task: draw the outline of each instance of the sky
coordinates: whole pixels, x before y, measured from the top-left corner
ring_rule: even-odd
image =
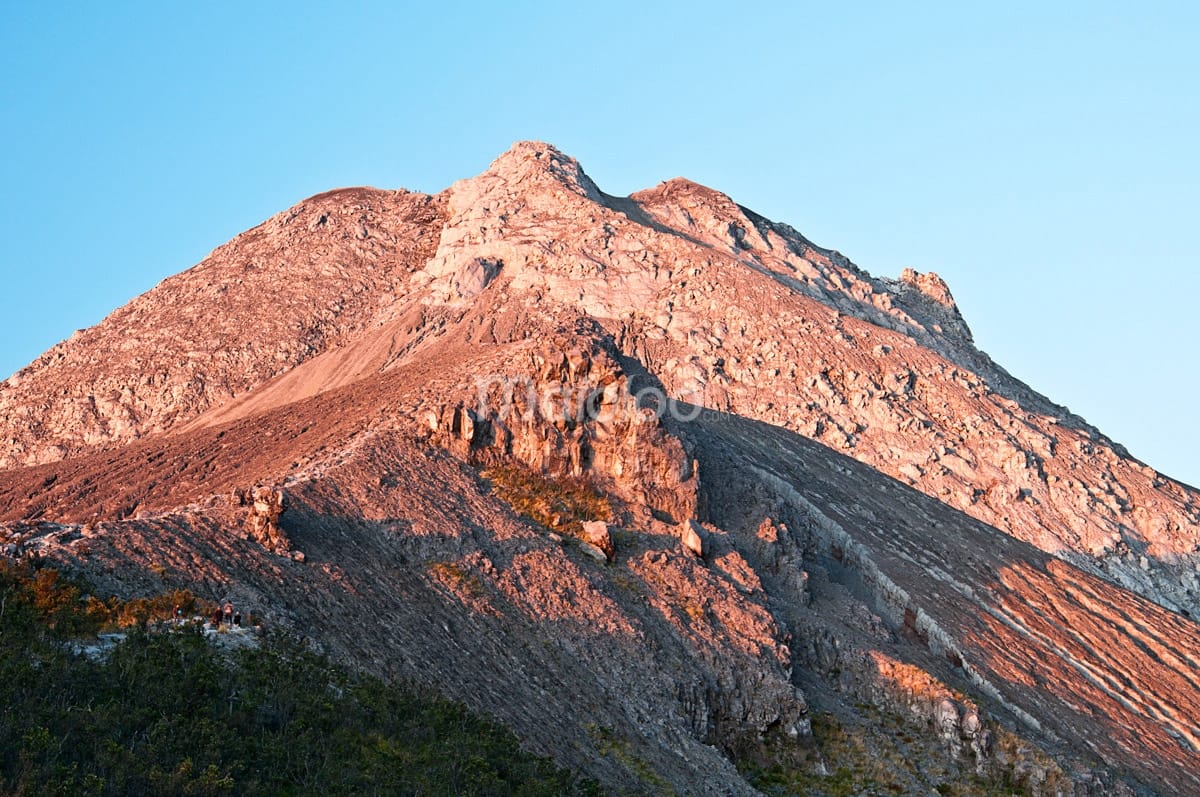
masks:
[[[841,253],[877,276],[895,276],[907,265],[946,278],[981,348],[1016,376],[1081,415],[1161,472],[1200,486],[1197,345],[1200,341],[1200,154],[1200,5],[1189,3],[587,3],[312,3],[3,3],[0,18],[0,379],[158,282],[195,264],[220,243],[310,195],[347,184],[434,191],[481,171],[516,139],[545,139],[574,157],[608,194],[626,194],[679,175],[703,183]]]

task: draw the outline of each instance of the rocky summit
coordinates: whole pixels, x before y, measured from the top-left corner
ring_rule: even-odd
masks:
[[[605,194],[572,158],[546,144],[524,142],[437,195],[354,187],[317,195],[271,218],[44,354],[0,386],[0,546],[8,557],[37,555],[125,597],[182,587],[213,599],[230,596],[344,664],[388,679],[414,679],[501,721],[530,749],[597,781],[606,793],[1200,795],[1200,593],[1200,493],[1142,464],[1092,426],[1015,378],[978,349],[948,287],[937,275],[906,270],[895,279],[871,276],[840,255],[706,187],[678,178],[623,198]]]

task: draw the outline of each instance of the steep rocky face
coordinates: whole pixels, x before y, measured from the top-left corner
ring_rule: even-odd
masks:
[[[1200,790],[1200,732],[1196,576],[1200,495],[1135,461],[1097,431],[1010,376],[977,349],[944,281],[911,270],[883,280],[716,192],[682,179],[622,198],[605,195],[572,159],[545,144],[523,143],[436,197],[358,189],[322,195],[270,220],[49,353],[0,387],[0,541],[14,555],[37,550],[125,593],[167,583],[242,597],[347,661],[384,675],[421,678],[512,725],[531,747],[594,774],[615,791],[667,785],[683,793],[751,793],[743,774],[779,751],[814,778],[831,771],[817,715],[864,729],[863,751],[895,763],[874,785],[915,792],[976,778],[1017,781],[1035,794],[1191,793]]]

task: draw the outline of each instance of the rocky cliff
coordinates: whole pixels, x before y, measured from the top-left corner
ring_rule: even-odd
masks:
[[[0,387],[0,513],[10,552],[41,551],[125,593],[165,580],[195,589],[237,593],[350,663],[385,675],[419,678],[504,720],[531,746],[598,777],[613,790],[672,789],[682,793],[750,793],[784,770],[806,789],[826,789],[844,768],[864,788],[972,790],[1007,781],[1039,795],[1200,792],[1200,694],[1196,686],[1200,495],[1129,457],[1118,444],[1011,376],[978,350],[945,282],[911,270],[884,280],[706,187],[678,179],[623,198],[603,194],[574,160],[545,144],[519,143],[483,172],[435,196],[357,189],[325,193],[269,220],[35,361]],[[877,773],[853,756],[896,761]]]

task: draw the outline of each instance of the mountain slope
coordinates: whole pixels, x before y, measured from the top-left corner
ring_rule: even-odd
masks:
[[[320,353],[343,345],[357,334],[403,312],[412,273],[431,256],[439,230],[440,202],[425,195],[369,189],[345,189],[316,196],[278,215],[220,247],[196,267],[168,279],[104,319],[54,347],[0,385],[0,424],[5,442],[0,447],[0,467],[47,462],[93,448],[117,444],[173,428],[209,408],[223,404]]]
[[[795,771],[828,772],[835,752],[821,738],[826,715],[868,733],[867,750],[919,763],[889,775],[906,791],[1008,778],[1039,794],[1067,787],[1096,794],[1200,792],[1195,572],[1200,495],[1133,460],[1096,430],[1019,382],[977,350],[945,284],[933,274],[882,280],[707,188],[679,179],[622,199],[603,194],[574,161],[545,144],[520,143],[480,174],[433,197],[359,189],[322,195],[270,220],[46,355],[0,387],[5,470],[0,472],[0,519],[14,544],[72,564],[116,591],[139,591],[160,578],[257,604],[338,656],[381,675],[420,678],[505,721],[530,745],[623,790],[666,784],[689,793],[750,793],[746,779],[783,750]],[[870,721],[879,710],[908,730],[887,735]]]

